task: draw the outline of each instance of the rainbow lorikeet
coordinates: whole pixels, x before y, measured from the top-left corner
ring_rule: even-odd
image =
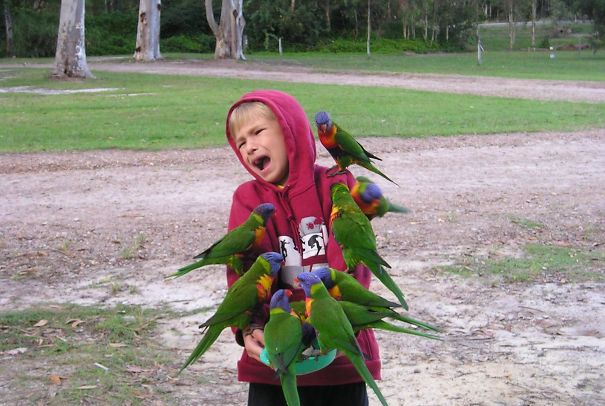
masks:
[[[339,301],[340,304],[355,332],[368,328],[377,329],[414,335],[434,339],[440,339],[437,336],[423,332],[400,326],[384,321],[385,317],[401,321],[429,330],[438,331],[438,329],[428,324],[400,314],[388,307],[367,306],[347,301]]]
[[[304,272],[297,277],[305,293],[307,314],[309,323],[315,328],[320,349],[324,354],[333,349],[340,351],[348,358],[362,378],[373,390],[383,406],[389,406],[373,378],[365,363],[363,354],[356,340],[353,328],[342,308],[334,298],[332,298],[319,278],[311,272]]]
[[[332,203],[332,210],[330,220],[332,230],[335,238],[342,250],[344,260],[350,273],[352,272],[357,264],[362,263],[369,268],[374,275],[396,296],[403,307],[408,308],[401,290],[383,267],[391,268],[389,264],[377,253],[376,240],[370,221],[355,202],[350,194],[347,186],[341,183],[336,183],[331,187]]]
[[[351,195],[362,211],[367,216],[371,219],[377,216],[382,217],[388,212],[407,213],[410,211],[405,207],[393,204],[385,198],[379,186],[368,178],[363,176],[359,176],[355,178],[357,181],[351,190]]]
[[[224,236],[194,258],[199,260],[178,270],[177,272],[167,277],[171,279],[182,276],[195,269],[212,264],[226,264],[238,274],[242,275],[244,266],[243,257],[260,244],[265,235],[266,224],[269,217],[276,211],[272,203],[264,203],[257,206],[251,213],[248,219],[243,223],[229,232]]]
[[[396,183],[374,166],[371,159],[382,160],[369,152],[350,134],[332,120],[329,113],[324,111],[321,111],[315,114],[315,120],[317,128],[319,140],[328,151],[335,161],[338,171],[333,174],[342,173],[350,164],[357,164],[375,173],[396,184]]]
[[[353,276],[346,272],[342,272],[332,268],[324,267],[320,267],[311,271],[320,278],[326,287],[332,297],[338,300],[342,300],[357,303],[361,305],[394,308],[402,305],[391,301],[367,289]]]
[[[218,307],[214,315],[199,326],[205,330],[205,334],[179,372],[194,362],[205,353],[216,340],[224,329],[228,327],[243,329],[249,325],[255,308],[267,302],[270,298],[271,286],[284,258],[281,254],[274,252],[268,252],[260,255],[252,265],[249,270],[231,285],[224,299]]]
[[[271,365],[279,375],[283,392],[288,406],[300,406],[300,401],[297,388],[295,365],[301,354],[307,348],[303,342],[303,332],[300,318],[292,310],[289,303],[289,298],[293,293],[289,290],[280,289],[273,294],[270,304],[270,315],[269,320],[264,329],[265,348]]]

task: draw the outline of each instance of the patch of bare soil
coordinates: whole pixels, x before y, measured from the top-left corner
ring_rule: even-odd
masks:
[[[448,265],[464,257],[516,255],[526,243],[534,242],[602,252],[605,230],[605,134],[603,130],[570,133],[511,134],[402,140],[376,138],[360,140],[368,149],[384,159],[380,166],[400,187],[377,180],[391,199],[412,209],[411,213],[374,220],[380,251],[393,266],[392,274],[407,295],[412,315],[443,327],[444,342],[378,332],[383,361],[383,378],[379,385],[391,405],[593,405],[605,403],[605,321],[603,283],[575,281],[565,276],[546,274],[531,283],[487,283],[482,279],[467,279],[438,271],[436,265]],[[0,154],[0,306],[6,311],[48,302],[94,304],[128,303],[188,310],[214,306],[223,298],[226,285],[221,267],[211,267],[167,283],[162,279],[225,233],[232,191],[249,177],[227,148],[201,150],[153,152],[105,151],[78,153]],[[247,386],[237,382],[235,364],[241,350],[226,330],[211,350],[178,379],[151,384],[150,393],[169,394],[175,404],[245,404]],[[208,317],[212,309],[182,318],[161,321],[156,340],[174,352],[175,360],[184,360],[201,336],[196,326]],[[19,399],[12,377],[16,369],[33,367],[21,363],[19,354],[0,356],[0,398]],[[522,226],[512,218],[527,219],[541,223],[539,230]],[[319,163],[332,164],[320,147]],[[388,297],[389,293],[375,283],[374,289]],[[352,168],[355,174],[366,174],[362,168]],[[379,404],[371,394],[371,405]]]

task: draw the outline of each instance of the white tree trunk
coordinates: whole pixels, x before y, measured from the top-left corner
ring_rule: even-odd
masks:
[[[532,17],[531,42],[531,46],[535,51],[536,35],[536,22],[537,6],[537,2],[536,0],[532,0]]]
[[[54,69],[52,76],[58,78],[72,77],[81,78],[89,78],[94,77],[90,71],[86,61],[85,42],[85,0],[61,0],[60,20],[57,39],[57,44]]]
[[[13,57],[15,56],[14,52],[13,39],[13,30],[12,17],[9,6],[9,0],[4,0],[4,21],[5,25],[6,47],[6,56]]]
[[[160,52],[160,26],[161,0],[140,0],[138,25],[135,51],[133,56],[136,61],[154,61],[162,58]]]
[[[368,0],[367,21],[367,55],[370,56],[371,54],[371,46],[370,48],[371,40],[371,2],[372,1]]]
[[[509,5],[508,3],[509,8],[508,13],[508,19],[509,41],[509,50],[513,51],[512,50],[514,46],[516,34],[516,31],[514,15],[514,0],[509,0]]]
[[[215,59],[239,59],[244,60],[246,59],[243,53],[243,35],[245,24],[245,20],[243,14],[243,0],[222,0],[221,14],[219,24],[217,24],[213,13],[212,0],[204,0],[207,20],[216,40],[215,53]]]

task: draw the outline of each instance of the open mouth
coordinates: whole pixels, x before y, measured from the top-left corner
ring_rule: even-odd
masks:
[[[267,156],[260,156],[253,161],[252,164],[261,171],[265,169],[268,165],[270,162],[270,158]]]

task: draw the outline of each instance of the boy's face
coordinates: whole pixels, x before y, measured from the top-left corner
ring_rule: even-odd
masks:
[[[261,116],[257,116],[242,123],[233,135],[234,142],[240,153],[247,167],[267,182],[280,185],[284,185],[288,177],[289,171],[288,155],[282,131],[280,126],[277,120]]]

